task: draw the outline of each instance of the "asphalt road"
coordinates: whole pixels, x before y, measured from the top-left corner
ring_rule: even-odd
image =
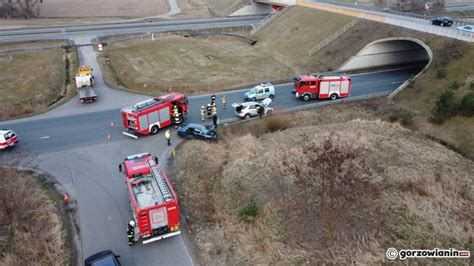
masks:
[[[142,139],[157,138],[145,136],[135,141],[121,134],[123,129],[121,121],[120,110],[114,109],[90,113],[70,115],[59,117],[37,119],[25,122],[9,122],[1,123],[0,126],[13,129],[21,136],[21,144],[16,148],[16,152],[25,152],[32,154],[66,151],[74,148],[92,146],[104,142],[108,133],[113,138],[111,142],[120,141],[127,141],[131,144],[141,141]],[[420,71],[420,68],[407,68],[401,69],[356,75],[352,76],[353,82],[351,96],[358,96],[394,90],[410,77]],[[328,100],[317,100],[306,102],[298,100],[291,94],[292,84],[276,85],[276,96],[270,106],[274,108],[275,112],[317,102],[323,102]],[[225,120],[236,117],[230,104],[242,101],[243,90],[223,92],[217,94],[218,101],[221,95],[225,94],[228,101],[228,108],[225,110],[219,109],[219,120]],[[184,122],[200,122],[199,112],[200,106],[209,103],[210,96],[193,96],[189,98],[190,108],[190,113]],[[112,121],[116,127],[110,128]]]
[[[34,40],[57,39],[70,39],[79,36],[102,36],[152,32],[162,32],[192,30],[237,27],[255,25],[264,17],[260,15],[254,16],[231,17],[225,18],[203,19],[174,20],[170,21],[149,22],[145,21],[108,23],[79,26],[69,26],[59,27],[59,26],[39,28],[4,29],[0,30],[0,42],[30,41]]]

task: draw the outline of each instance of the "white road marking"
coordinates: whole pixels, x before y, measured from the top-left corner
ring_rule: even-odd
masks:
[[[45,136],[43,137],[39,138],[41,139],[49,139],[51,137],[49,136]]]
[[[395,82],[391,82],[391,84],[403,83],[405,81],[393,81]]]

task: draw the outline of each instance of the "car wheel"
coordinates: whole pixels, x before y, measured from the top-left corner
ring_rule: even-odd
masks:
[[[272,94],[268,97],[272,99],[273,99],[275,95],[273,94]]]
[[[247,113],[244,117],[244,119],[249,119],[251,117],[249,113]]]
[[[150,133],[152,135],[153,135],[157,134],[159,130],[158,125],[157,127],[156,125],[152,127]]]
[[[306,94],[304,95],[303,96],[303,100],[305,101],[309,101],[310,97],[310,95]]]
[[[332,95],[331,93],[330,99],[332,100],[336,100],[338,98],[337,94],[333,93]]]
[[[254,102],[256,101],[256,98],[254,97],[250,100]]]

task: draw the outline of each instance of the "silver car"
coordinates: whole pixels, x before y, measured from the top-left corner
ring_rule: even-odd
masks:
[[[261,103],[255,102],[247,102],[241,103],[239,104],[235,103],[231,106],[233,106],[235,110],[235,114],[241,118],[246,119],[251,118],[249,117],[259,116],[259,115],[257,111],[257,106],[259,106],[263,108],[263,115],[265,115],[273,112],[273,108],[267,106],[273,101],[269,98],[264,99]]]

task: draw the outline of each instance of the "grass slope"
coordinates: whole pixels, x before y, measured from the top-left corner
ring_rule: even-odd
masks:
[[[228,15],[242,7],[248,3],[248,1],[242,0],[177,0],[178,4],[181,9],[181,13],[175,16],[181,18],[192,18],[207,17],[224,16]]]
[[[114,74],[113,78],[121,85],[132,91],[148,94],[155,95],[172,90],[180,91],[186,93],[194,93],[210,91],[217,91],[247,83],[252,83],[261,81],[263,77],[267,79],[276,79],[291,76],[291,70],[283,65],[263,54],[245,42],[238,40],[218,37],[202,38],[169,37],[153,41],[137,41],[120,44],[113,44],[111,49],[106,49],[102,61],[110,61],[104,65]]]
[[[308,52],[314,47],[338,30],[351,21],[353,18],[347,16],[320,11],[315,9],[300,7],[295,6],[281,15],[278,19],[262,29],[256,36],[258,41],[256,48],[270,55],[276,60],[295,67],[297,71],[304,71],[308,70],[299,68],[302,64],[309,61]]]
[[[379,264],[385,262],[385,252],[388,247],[402,248],[406,247],[429,248],[441,246],[472,249],[472,242],[473,194],[473,183],[474,167],[472,162],[442,146],[396,124],[390,124],[376,119],[377,115],[362,104],[351,104],[343,107],[335,106],[271,117],[256,121],[229,126],[221,130],[222,141],[217,144],[206,145],[198,141],[187,141],[178,149],[172,172],[178,182],[176,188],[182,197],[182,209],[192,232],[200,262],[207,265],[228,264],[257,264],[262,263],[309,264],[334,263]],[[344,140],[366,149],[369,166],[373,173],[372,181],[382,188],[377,207],[369,216],[353,220],[344,220],[337,231],[333,248],[323,249],[320,244],[321,224],[319,218],[304,214],[296,219],[293,213],[297,207],[291,204],[294,198],[308,196],[298,194],[291,176],[286,175],[286,166],[299,162],[306,141],[320,142],[327,134],[340,134]],[[239,219],[239,210],[247,206],[254,198],[261,211],[253,223],[245,223]]]
[[[63,42],[36,42],[38,43],[20,44],[6,44],[0,45],[0,64],[8,67],[3,68],[0,74],[0,92],[2,96],[2,104],[0,107],[0,120],[7,119],[19,116],[40,112],[45,110],[59,99],[65,96],[70,96],[74,94],[70,88],[69,93],[65,91],[65,85],[68,73],[66,73],[65,66],[66,53],[62,48],[34,51],[4,52],[5,49],[31,48],[43,46],[66,44]],[[72,69],[75,61],[74,57],[70,57],[71,67]]]
[[[0,191],[2,202],[0,209],[0,265],[10,266],[17,265],[71,265],[73,261],[72,253],[67,238],[67,229],[63,218],[65,214],[62,206],[60,197],[52,191],[51,185],[40,182],[28,172],[9,169],[0,168]]]

